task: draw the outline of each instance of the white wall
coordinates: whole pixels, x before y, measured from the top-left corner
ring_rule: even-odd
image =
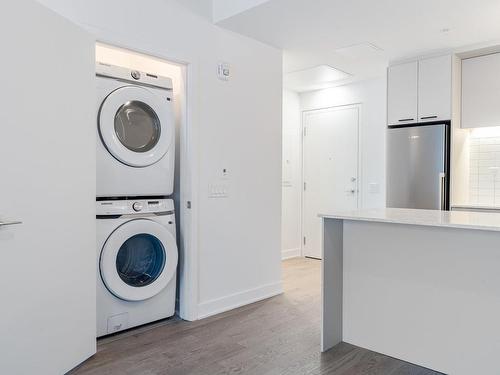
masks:
[[[300,97],[298,93],[288,90],[283,90],[283,122],[282,171],[283,175],[282,180],[282,259],[298,256],[300,256],[301,248],[301,184],[302,182],[301,169],[302,162],[301,157],[301,116]]]
[[[296,246],[301,247],[300,238],[302,163],[301,162],[301,115],[296,119],[297,105],[300,105],[300,111],[304,111],[353,104],[361,104],[360,137],[361,164],[360,176],[361,208],[385,207],[385,155],[386,133],[386,76],[375,79],[333,88],[309,92],[300,94],[300,104],[296,103],[298,95],[286,90],[283,97],[283,140],[284,164],[287,158],[299,157],[299,162],[294,164],[295,170],[287,173],[293,176],[299,176],[298,182],[288,187],[283,187],[283,196],[282,253],[285,258],[293,253],[289,250]]]
[[[181,299],[192,299],[195,303],[184,311],[184,318],[193,319],[206,316],[276,294],[281,292],[280,239],[281,195],[281,86],[282,68],[280,51],[252,40],[221,29],[202,17],[189,11],[174,0],[149,0],[147,6],[138,0],[39,0],[43,3],[95,33],[100,41],[188,64],[188,107],[190,171],[192,190],[184,197],[192,201],[192,210],[184,211],[193,218],[192,225],[193,235],[189,254],[181,254],[189,264],[180,269],[184,280],[190,280],[181,291]],[[228,168],[229,197],[225,199],[208,198],[208,184],[220,182],[222,168]],[[218,61],[230,62],[233,76],[229,82],[218,81],[215,73]]]

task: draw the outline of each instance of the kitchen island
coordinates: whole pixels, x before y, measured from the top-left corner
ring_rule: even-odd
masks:
[[[322,215],[323,260],[322,275],[323,296],[322,315],[322,351],[326,351],[343,341],[448,374],[500,374],[500,213],[459,212],[399,209],[373,209]]]

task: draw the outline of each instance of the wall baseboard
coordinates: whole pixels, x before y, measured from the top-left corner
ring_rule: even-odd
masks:
[[[211,316],[224,312],[272,297],[283,293],[282,282],[278,282],[265,285],[255,288],[209,301],[199,304],[198,309],[198,319],[202,319]]]
[[[284,260],[301,256],[301,249],[299,248],[295,248],[297,249],[290,249],[282,250],[282,260]]]

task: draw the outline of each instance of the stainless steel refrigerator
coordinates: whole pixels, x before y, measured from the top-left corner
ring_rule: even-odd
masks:
[[[417,124],[409,126],[388,128],[387,145],[387,207],[444,210],[449,210],[450,176],[449,172],[450,136],[450,122],[429,124]]]

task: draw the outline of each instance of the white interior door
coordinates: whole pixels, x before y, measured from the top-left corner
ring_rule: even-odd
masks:
[[[350,106],[307,112],[304,117],[303,166],[303,253],[307,257],[321,258],[321,221],[317,214],[354,209],[358,207],[358,144],[359,110],[357,106]]]
[[[0,20],[0,37],[2,48],[2,72],[0,94],[2,106],[0,128],[0,223],[0,250],[2,269],[0,321],[0,374],[63,374],[95,353],[95,125],[94,39],[80,28],[33,0],[8,1],[2,9]]]

